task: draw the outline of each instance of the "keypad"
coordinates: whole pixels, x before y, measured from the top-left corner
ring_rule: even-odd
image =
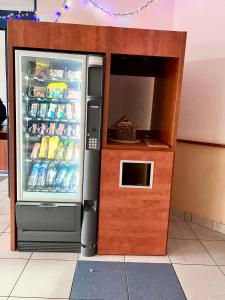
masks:
[[[89,138],[88,141],[88,147],[89,149],[93,149],[93,150],[98,148],[98,139],[96,138]]]

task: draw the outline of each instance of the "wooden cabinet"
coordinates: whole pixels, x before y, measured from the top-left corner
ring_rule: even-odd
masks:
[[[186,36],[186,32],[175,32],[137,29],[109,28],[108,39],[108,51],[106,65],[104,110],[101,177],[100,192],[98,254],[166,255],[170,198],[173,164],[173,158],[175,150],[178,119],[180,93],[181,88]],[[127,187],[121,186],[121,163],[126,160],[141,163],[148,161],[154,162],[154,167],[152,188],[146,188],[143,181],[138,181],[138,187]],[[137,138],[142,141],[132,144],[127,144],[115,142],[115,132],[112,127],[113,122],[116,122],[115,117],[119,118],[128,114],[128,110],[132,120],[137,119]],[[137,177],[137,172],[132,166],[129,176]],[[145,85],[140,83],[141,81],[146,81],[146,90],[137,90]],[[143,127],[139,126],[147,116],[148,119]],[[146,98],[145,92],[149,94],[149,99]],[[149,110],[149,116],[143,113]],[[144,95],[144,102],[140,99]],[[148,90],[151,84],[152,89]]]
[[[169,151],[155,151],[123,150],[103,149],[102,154],[101,179],[100,202],[99,223],[98,254],[116,254],[151,255],[166,255],[166,247],[171,184],[173,160],[173,152]],[[122,160],[141,161],[153,161],[154,163],[152,188],[125,188],[119,186],[121,172],[120,168]]]
[[[182,49],[182,39],[185,38],[185,33],[177,32],[173,31],[153,30],[142,29],[124,28],[116,28],[110,27],[108,37],[109,35],[109,41],[110,49],[111,53],[116,54],[142,55],[147,56],[173,57],[180,57]]]
[[[11,249],[16,250],[16,233],[15,212],[16,192],[16,153],[15,132],[16,128],[15,115],[15,98],[14,49],[29,49],[61,51],[79,53],[98,53],[105,54],[105,68],[104,109],[102,135],[102,165],[100,189],[99,225],[98,252],[102,254],[129,254],[162,255],[166,253],[170,192],[175,146],[183,68],[186,36],[186,32],[178,32],[125,28],[116,28],[100,26],[81,25],[9,20],[7,29],[8,41],[8,72],[10,115],[10,171],[11,219]],[[138,128],[136,137],[142,141],[132,145],[115,143],[110,141],[115,132],[111,128],[112,114],[116,112],[120,104],[121,114],[127,114],[126,110],[121,103],[115,104],[116,97],[112,96],[113,77],[122,76],[116,81],[123,85],[123,77],[152,78],[154,82],[151,94],[151,114],[146,128]],[[121,160],[154,161],[153,188],[128,188],[119,186],[119,177]],[[124,96],[125,102],[124,107],[132,107],[131,97]],[[144,112],[146,107],[141,107],[138,102],[134,110]],[[125,89],[130,90],[131,84]],[[139,176],[144,178],[144,173]],[[142,91],[142,95],[146,93]]]

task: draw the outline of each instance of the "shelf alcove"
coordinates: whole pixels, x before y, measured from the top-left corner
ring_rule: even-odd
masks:
[[[167,149],[174,146],[174,123],[176,111],[176,104],[174,100],[176,96],[176,91],[177,73],[179,62],[178,58],[130,55],[113,54],[111,58],[110,80],[109,103],[108,129],[107,136],[108,136],[107,143],[111,148],[125,148],[140,149],[159,148]],[[115,130],[111,128],[114,123],[120,119],[124,115],[128,115],[137,125],[137,139],[141,139],[141,143],[121,145],[115,142],[111,142],[111,138],[115,139]]]

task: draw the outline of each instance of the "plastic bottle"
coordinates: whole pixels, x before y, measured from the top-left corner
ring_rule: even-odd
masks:
[[[34,189],[36,186],[38,180],[40,169],[40,162],[38,162],[33,165],[31,173],[29,177],[28,178],[28,183],[27,185],[29,189]]]
[[[71,185],[72,177],[73,179],[75,171],[74,167],[70,167],[70,168],[66,176],[63,181],[63,188],[68,189],[70,189]]]
[[[53,187],[54,182],[57,172],[56,164],[52,162],[51,162],[48,167],[48,169],[46,177],[46,186],[49,187]]]
[[[60,167],[57,174],[54,184],[54,188],[59,189],[63,188],[62,187],[63,180],[65,177],[68,171],[69,167],[64,165]]]
[[[77,192],[79,188],[79,170],[77,166],[75,169],[74,167],[74,172],[72,178],[71,177],[70,187],[70,191],[73,192]]]
[[[40,188],[46,187],[45,186],[46,182],[46,178],[48,167],[48,165],[45,161],[40,167],[39,175],[37,183],[37,187]]]

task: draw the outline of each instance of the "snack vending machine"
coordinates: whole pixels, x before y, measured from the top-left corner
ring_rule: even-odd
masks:
[[[81,251],[85,255],[94,255],[96,246],[97,218],[97,212],[99,187],[101,131],[102,101],[103,95],[103,69],[104,57],[100,55],[89,55],[23,50],[15,50],[16,118],[16,125],[17,195],[16,212],[17,234],[17,249],[24,251]]]

